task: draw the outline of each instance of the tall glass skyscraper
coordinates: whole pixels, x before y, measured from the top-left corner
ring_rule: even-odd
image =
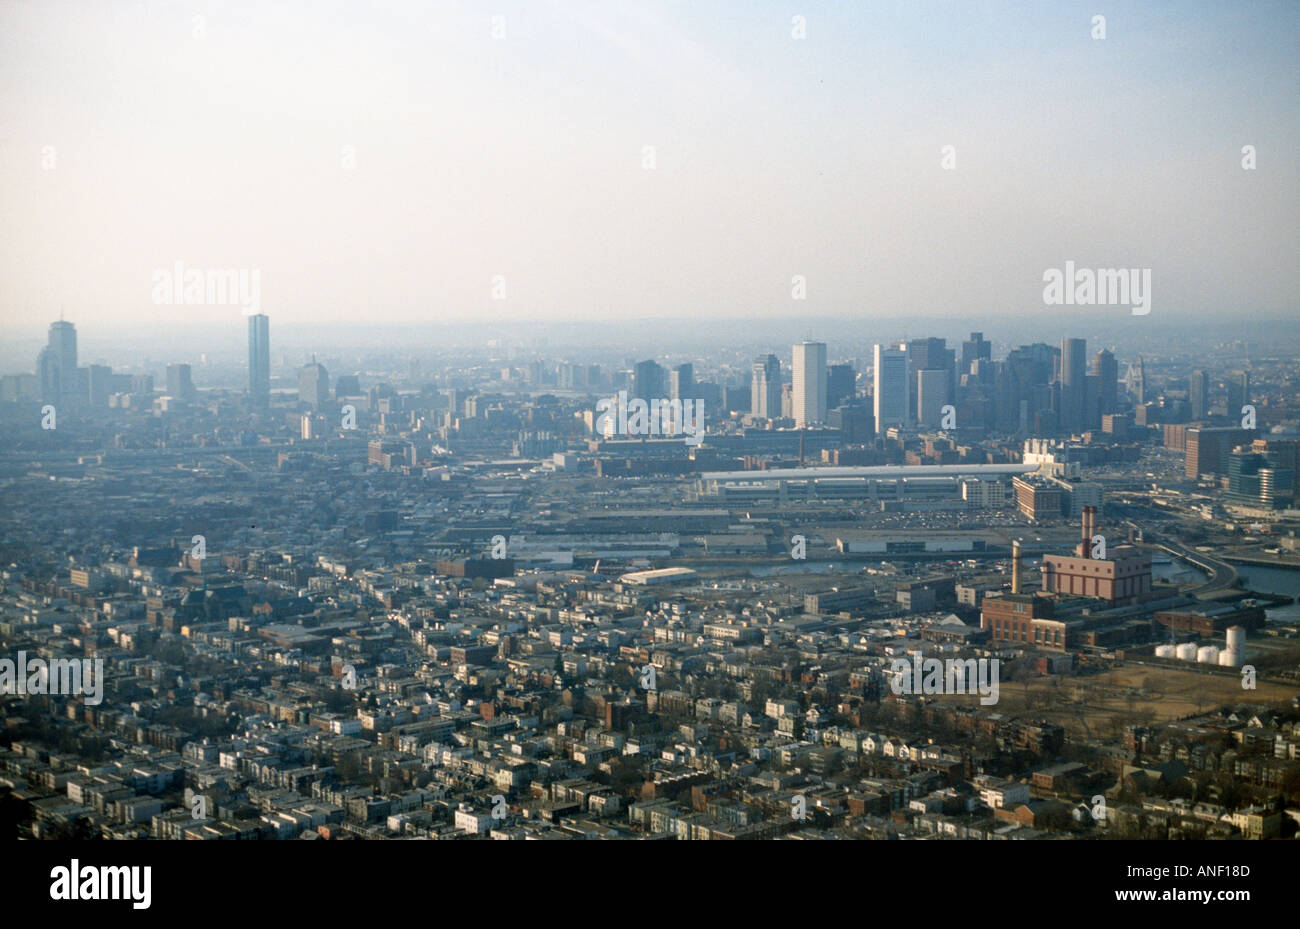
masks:
[[[1104,349],[1094,355],[1093,372],[1098,384],[1098,415],[1112,414],[1118,411],[1118,363],[1113,353]],[[1193,398],[1193,409],[1197,403]]]
[[[1192,420],[1199,421],[1205,419],[1209,410],[1209,379],[1205,371],[1197,369],[1192,372],[1189,382],[1189,397]]]
[[[270,379],[269,318],[266,314],[257,314],[249,317],[249,387],[250,397],[254,406],[260,408],[269,407]]]
[[[1084,428],[1086,363],[1086,340],[1078,338],[1064,338],[1061,344],[1060,367],[1060,424],[1062,431],[1069,433],[1078,431]]]
[[[908,418],[909,393],[908,382],[908,355],[905,348],[891,348],[877,343],[874,347],[874,410],[877,434],[882,434],[892,425],[906,425]]]

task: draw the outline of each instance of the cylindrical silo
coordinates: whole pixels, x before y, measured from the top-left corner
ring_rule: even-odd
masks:
[[[1155,656],[1162,658],[1173,658],[1175,655],[1175,647],[1171,644],[1163,644],[1157,646],[1155,650]]]
[[[1197,651],[1197,659],[1198,663],[1216,664],[1219,656],[1219,648],[1213,645],[1201,646]]]
[[[1226,635],[1226,643],[1228,651],[1233,651],[1239,654],[1244,652],[1246,643],[1246,631],[1244,627],[1237,625],[1228,628]]]
[[[1229,649],[1225,649],[1219,653],[1218,662],[1219,666],[1235,667],[1240,665],[1241,660],[1239,654]]]
[[[1197,653],[1197,645],[1194,643],[1182,643],[1176,647],[1175,652],[1177,658],[1182,660],[1195,661]]]

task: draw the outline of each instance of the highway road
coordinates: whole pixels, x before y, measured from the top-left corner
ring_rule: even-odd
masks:
[[[1235,588],[1238,577],[1237,570],[1229,563],[1211,554],[1190,549],[1176,542],[1170,541],[1155,542],[1155,547],[1181,560],[1189,562],[1206,571],[1209,575],[1207,582],[1194,588],[1188,589],[1187,593],[1203,598],[1222,590]]]

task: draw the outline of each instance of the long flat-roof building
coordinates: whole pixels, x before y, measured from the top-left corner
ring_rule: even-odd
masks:
[[[1035,471],[1036,465],[1010,464],[968,464],[964,465],[902,465],[773,469],[764,471],[731,471],[702,473],[694,486],[697,499],[716,500],[720,503],[745,503],[838,500],[880,501],[884,506],[896,504],[903,508],[963,508],[969,506],[963,498],[963,482],[972,478],[988,480],[1005,479]]]
[[[671,567],[658,569],[633,572],[621,575],[619,579],[620,583],[641,586],[653,586],[691,581],[697,577],[697,572],[691,569],[679,567]]]

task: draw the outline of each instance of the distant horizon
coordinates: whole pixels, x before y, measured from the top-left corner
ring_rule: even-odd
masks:
[[[457,321],[326,323],[278,322],[275,313],[265,311],[270,318],[272,359],[311,355],[382,355],[432,358],[453,350],[485,352],[492,348],[529,357],[622,356],[626,358],[703,356],[720,350],[749,348],[776,353],[788,367],[793,345],[808,338],[828,344],[829,357],[865,356],[872,344],[928,337],[945,338],[950,347],[959,346],[970,332],[979,331],[996,347],[1044,342],[1055,346],[1066,337],[1086,339],[1089,355],[1109,347],[1120,357],[1165,353],[1154,346],[1182,344],[1179,335],[1255,345],[1262,341],[1300,349],[1300,318],[1269,320],[1252,318],[1252,333],[1267,327],[1267,336],[1242,332],[1235,318],[1172,321],[1158,324],[1117,313],[1078,318],[1046,312],[1029,319],[989,315],[979,319],[930,318],[774,317],[749,321],[740,339],[731,320],[692,318],[687,330],[679,317],[623,318],[595,329],[587,321],[516,321],[513,326]],[[207,322],[192,319],[131,325],[87,324],[67,313],[64,320],[76,326],[80,363],[106,363],[114,367],[136,366],[146,357],[155,366],[177,361],[196,364],[201,353],[225,365],[247,358],[247,317]],[[30,373],[54,318],[39,326],[26,327],[0,344],[0,374]]]

